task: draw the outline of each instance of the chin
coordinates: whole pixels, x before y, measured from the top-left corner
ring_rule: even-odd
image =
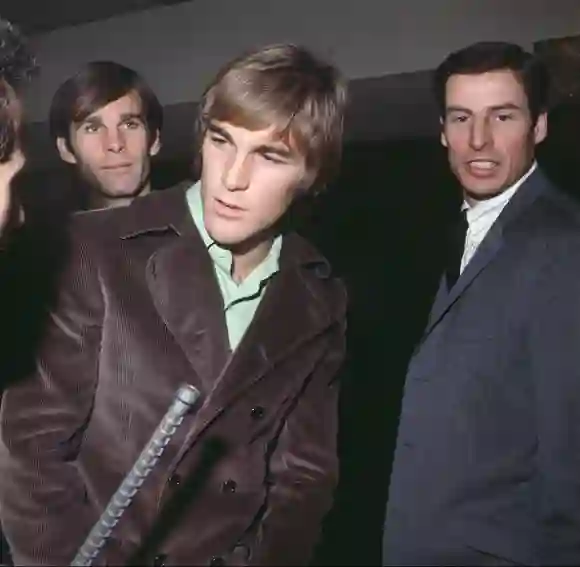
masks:
[[[480,195],[483,197],[488,194],[494,194],[500,192],[504,185],[504,181],[498,178],[476,179],[470,176],[463,176],[459,178],[461,186],[469,193],[476,195]]]
[[[501,185],[495,185],[487,187],[476,186],[478,187],[470,186],[464,187],[464,192],[470,197],[475,200],[481,201],[492,198],[500,194],[504,191],[504,187]]]
[[[247,239],[247,236],[235,232],[224,230],[216,230],[209,227],[205,227],[210,237],[218,244],[223,247],[233,247],[242,243]]]
[[[125,187],[120,188],[108,187],[102,187],[101,191],[103,195],[109,198],[127,198],[136,196],[140,192],[138,188],[128,189]]]
[[[206,231],[215,242],[224,247],[231,248],[240,248],[251,247],[260,243],[265,237],[265,231],[259,223],[253,222],[254,219],[245,218],[231,219],[224,219],[210,214],[206,214],[204,219]]]

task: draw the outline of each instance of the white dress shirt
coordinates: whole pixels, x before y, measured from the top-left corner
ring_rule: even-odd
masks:
[[[473,257],[477,249],[500,214],[517,190],[537,168],[537,162],[534,162],[528,171],[515,183],[500,194],[490,199],[478,202],[472,205],[464,201],[461,209],[466,211],[466,216],[468,224],[464,250],[462,258],[460,271],[462,272]]]

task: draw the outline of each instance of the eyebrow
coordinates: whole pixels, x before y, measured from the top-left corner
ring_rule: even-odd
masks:
[[[504,104],[494,105],[486,109],[495,112],[500,111],[511,110],[522,111],[522,107],[514,103],[502,103]],[[446,107],[446,114],[457,112],[465,113],[471,115],[475,113],[472,110],[458,105],[454,105]]]
[[[101,117],[96,115],[89,115],[89,116],[77,123],[77,128],[79,128],[86,124],[101,125],[103,124]],[[142,115],[138,113],[124,113],[120,116],[119,123],[124,122],[128,120],[134,120],[136,119],[144,123],[144,119]]]
[[[291,158],[296,154],[284,141],[279,141],[260,145],[255,150],[256,152],[263,153],[270,153],[275,154],[283,158]],[[232,138],[226,130],[214,123],[210,122],[208,125],[208,130],[223,137],[230,142],[233,142]]]
[[[144,122],[144,118],[142,114],[133,112],[134,113],[123,113],[120,118],[122,122],[123,121],[134,119]]]

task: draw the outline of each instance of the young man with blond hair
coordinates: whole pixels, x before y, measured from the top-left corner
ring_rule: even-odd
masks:
[[[164,414],[180,384],[188,382],[202,392],[195,411],[187,417],[110,538],[97,561],[108,564],[203,565],[304,565],[309,561],[337,481],[337,375],[344,357],[346,296],[342,283],[334,277],[326,260],[298,235],[281,229],[291,207],[326,184],[340,163],[346,90],[338,71],[301,47],[279,44],[248,53],[222,68],[200,103],[199,134],[200,181],[135,199],[130,206],[78,214],[73,221],[69,267],[63,276],[59,299],[39,354],[37,374],[7,391],[1,407],[0,514],[18,564],[68,564]]]

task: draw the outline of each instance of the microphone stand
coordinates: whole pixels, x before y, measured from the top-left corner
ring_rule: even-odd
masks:
[[[106,508],[78,551],[71,564],[74,567],[89,567],[105,544],[122,515],[131,502],[146,478],[156,463],[179,426],[182,422],[186,413],[191,409],[201,394],[195,387],[187,384],[179,388],[167,412],[133,466],[109,502]]]

